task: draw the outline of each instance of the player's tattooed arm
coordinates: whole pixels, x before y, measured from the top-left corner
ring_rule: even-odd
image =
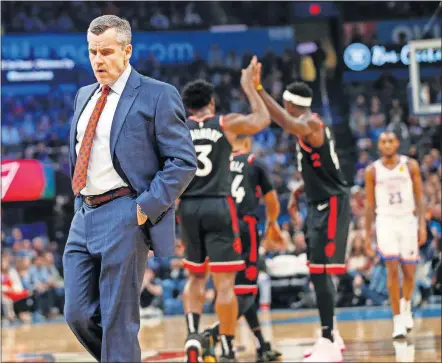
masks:
[[[250,64],[247,68],[242,70],[241,82],[241,86],[249,101],[252,113],[246,115],[235,113],[226,114],[223,118],[222,127],[226,132],[230,132],[234,134],[254,134],[269,126],[271,122],[269,112],[254,86],[255,67],[259,67],[256,56],[255,58],[254,56]]]
[[[373,166],[368,166],[365,171],[365,190],[366,194],[365,207],[365,246],[366,254],[370,257],[374,257],[375,253],[372,248],[372,227],[375,215],[375,171]]]
[[[424,195],[422,185],[422,179],[420,170],[419,165],[417,161],[413,159],[409,159],[408,166],[412,180],[415,203],[416,209],[416,214],[418,218],[419,238],[419,246],[425,243],[427,238],[426,217],[425,219],[426,210],[424,200]]]

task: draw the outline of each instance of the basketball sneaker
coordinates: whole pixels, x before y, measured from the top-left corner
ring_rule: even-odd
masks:
[[[395,339],[402,339],[406,338],[407,333],[403,318],[404,317],[400,314],[393,316],[393,331],[392,338]]]
[[[338,330],[333,330],[333,332],[332,333],[334,342],[338,345],[342,353],[346,350],[346,346],[345,343]],[[312,349],[307,349],[304,353],[304,358],[305,358],[309,357],[312,353]],[[322,332],[319,328],[318,332],[318,336],[321,336]]]
[[[232,352],[228,355],[221,355],[219,359],[219,362],[228,363],[232,363],[237,362],[237,360],[234,353]]]
[[[192,333],[188,335],[184,348],[186,353],[186,362],[189,363],[201,363],[202,361],[201,357],[202,347],[202,339],[200,335],[196,333]]]
[[[412,330],[412,329],[414,325],[411,308],[411,301],[408,301],[403,298],[400,301],[400,308],[401,314],[403,318],[403,321],[407,330],[408,331]]]
[[[215,344],[214,338],[210,332],[209,330],[205,330],[202,334],[202,354],[203,362],[206,363],[215,363],[216,361]]]
[[[312,349],[311,355],[303,360],[303,362],[327,362],[325,363],[343,362],[343,358],[341,350],[337,343],[330,340],[326,338],[321,337],[314,345]]]
[[[263,363],[281,361],[283,358],[282,353],[279,352],[275,350],[272,350],[271,345],[269,342],[265,342],[263,347],[260,347],[257,351],[257,358],[256,363]]]

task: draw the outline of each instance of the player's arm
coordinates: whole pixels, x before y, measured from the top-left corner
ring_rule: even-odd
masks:
[[[266,210],[266,220],[268,224],[277,222],[280,212],[280,205],[277,193],[274,186],[270,173],[267,168],[264,162],[256,158],[252,158],[252,164],[256,171],[255,173],[257,180],[257,184],[261,190],[261,194],[265,204]]]
[[[424,196],[422,186],[422,179],[420,170],[418,162],[414,159],[410,159],[408,165],[410,173],[412,179],[414,196],[416,208],[416,214],[418,219],[419,233],[419,244],[420,246],[426,242],[427,236],[426,217],[425,219],[426,210],[424,200]]]
[[[262,88],[258,93],[261,98],[264,102],[270,113],[271,119],[274,121],[286,131],[301,137],[307,137],[312,134],[321,130],[323,125],[319,119],[311,114],[298,118],[292,116],[281,106]]]
[[[222,120],[222,127],[227,133],[238,134],[246,134],[251,135],[257,133],[270,125],[271,121],[269,112],[263,101],[259,96],[254,86],[253,78],[255,74],[254,68],[258,66],[256,57],[254,57],[247,69],[242,70],[241,82],[241,86],[249,102],[252,112],[247,115],[236,113],[231,113],[224,116]]]
[[[372,225],[374,220],[375,214],[375,171],[373,166],[367,166],[365,173],[365,191],[366,195],[365,206],[365,246],[366,252],[369,257],[374,257],[375,254],[372,248]]]
[[[261,189],[262,194],[266,210],[266,223],[265,240],[271,240],[279,245],[283,248],[283,240],[282,233],[278,224],[278,220],[280,212],[280,204],[278,196],[271,178],[271,176],[264,163],[260,160],[254,159],[253,164],[257,171],[256,175],[258,180],[257,184]]]
[[[273,224],[278,222],[277,221],[280,213],[280,205],[278,197],[276,190],[271,190],[263,196],[264,204],[265,202],[266,213],[266,217],[267,225]]]
[[[293,222],[294,224],[296,220],[297,219],[296,214],[298,210],[299,199],[304,190],[304,184],[302,181],[302,184],[301,184],[290,193],[290,196],[287,208],[290,216]]]

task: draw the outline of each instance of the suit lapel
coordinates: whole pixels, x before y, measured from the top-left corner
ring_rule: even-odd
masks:
[[[77,105],[75,105],[76,111],[73,116],[70,132],[70,149],[72,164],[75,169],[76,156],[75,147],[76,143],[77,127],[79,119],[82,113],[88,102],[94,93],[97,89],[99,85],[98,84],[94,84],[82,94],[78,95]]]
[[[112,160],[115,152],[115,148],[117,140],[128,113],[133,103],[139,92],[137,89],[141,82],[141,77],[139,73],[132,69],[131,73],[121,96],[114,115],[112,122],[110,138],[110,147]]]

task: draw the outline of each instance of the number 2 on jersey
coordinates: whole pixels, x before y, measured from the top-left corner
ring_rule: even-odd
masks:
[[[240,204],[244,198],[245,194],[245,190],[244,187],[240,186],[241,183],[244,177],[243,175],[236,175],[232,183],[231,189],[231,193],[233,197],[234,197],[237,204]]]
[[[392,205],[396,204],[400,204],[402,203],[402,199],[401,192],[395,192],[393,193],[389,193],[389,204]]]
[[[199,164],[196,172],[196,176],[201,177],[203,177],[209,175],[213,168],[212,163],[208,156],[212,150],[212,145],[208,144],[210,145],[195,145],[195,150],[197,154],[197,160],[203,164],[203,169],[199,169]]]

